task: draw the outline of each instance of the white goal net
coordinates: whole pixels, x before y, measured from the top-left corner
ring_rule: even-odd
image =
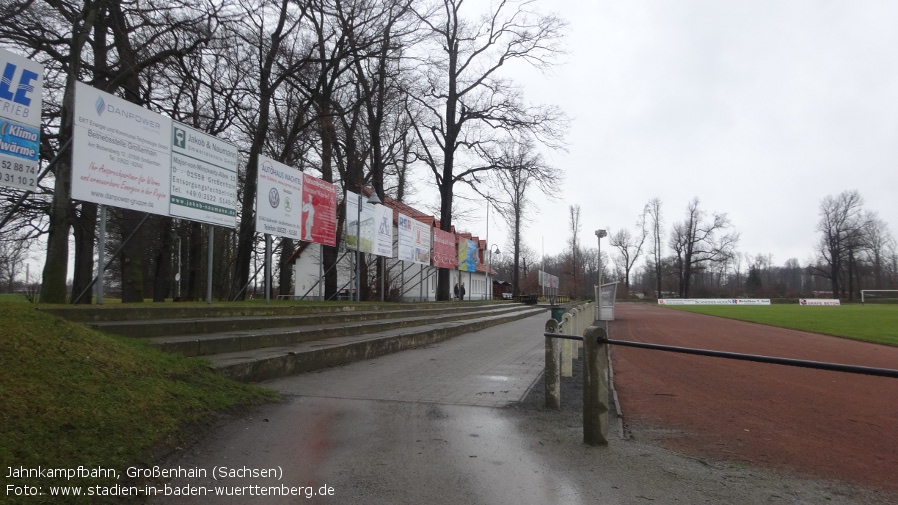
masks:
[[[860,290],[862,304],[869,302],[880,302],[886,299],[898,300],[898,290]]]

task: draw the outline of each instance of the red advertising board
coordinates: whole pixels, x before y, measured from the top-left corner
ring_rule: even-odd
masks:
[[[449,268],[454,269],[457,267],[456,256],[456,241],[455,234],[435,228],[433,230],[433,239],[434,243],[433,248],[432,262],[433,266],[440,268]]]
[[[336,246],[337,204],[336,188],[333,184],[303,173],[302,198],[302,228],[301,237],[303,241],[317,243],[332,246]]]

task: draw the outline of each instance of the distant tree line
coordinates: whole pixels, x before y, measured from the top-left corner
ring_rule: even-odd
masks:
[[[886,224],[875,212],[865,209],[863,200],[858,191],[847,191],[822,198],[816,230],[820,237],[816,244],[809,244],[810,256],[803,262],[791,257],[778,266],[771,254],[752,254],[738,251],[739,235],[725,213],[708,213],[702,209],[698,198],[693,199],[687,206],[683,219],[666,228],[662,217],[662,202],[657,197],[646,204],[633,229],[625,227],[610,231],[602,250],[602,277],[604,282],[619,281],[618,296],[673,297],[762,297],[767,298],[830,297],[854,301],[861,289],[898,289],[898,247]],[[562,293],[579,298],[594,297],[593,287],[598,281],[597,247],[584,247],[579,241],[568,240],[568,250],[560,255],[542,258],[526,248],[523,256],[520,292],[539,292],[536,273],[540,268],[562,278]],[[571,236],[581,233],[574,217],[579,215],[579,208],[571,206]],[[508,275],[513,271],[506,258],[498,262],[501,273]]]

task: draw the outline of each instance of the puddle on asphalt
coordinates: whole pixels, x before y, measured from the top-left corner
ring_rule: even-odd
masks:
[[[479,378],[489,380],[505,382],[511,380],[511,378],[507,376],[493,375],[479,375],[475,377]]]
[[[439,420],[437,428],[443,438],[449,441],[445,464],[453,465],[455,474],[464,474],[466,482],[481,503],[564,503],[568,504],[591,503],[565,474],[565,468],[553,468],[541,457],[528,448],[539,442],[531,436],[523,436],[518,427],[516,421],[497,409],[461,406],[441,406],[447,415]]]

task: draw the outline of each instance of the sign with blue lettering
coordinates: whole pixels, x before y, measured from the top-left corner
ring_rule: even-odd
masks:
[[[0,184],[7,186],[35,191],[37,186],[41,117],[43,77],[44,71],[42,65],[0,48]]]

